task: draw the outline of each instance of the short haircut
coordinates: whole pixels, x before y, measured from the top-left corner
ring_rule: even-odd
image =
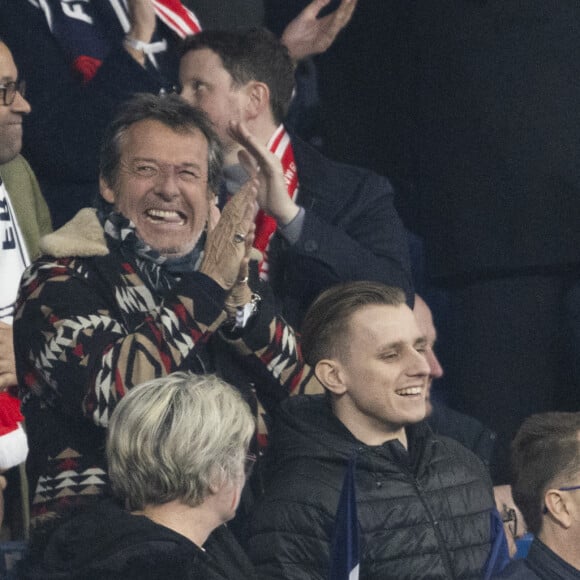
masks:
[[[123,145],[128,129],[138,122],[150,120],[159,122],[178,133],[186,134],[200,131],[206,139],[208,146],[208,181],[209,189],[213,192],[217,192],[220,184],[223,162],[223,154],[221,145],[214,130],[211,122],[205,113],[197,108],[193,107],[177,95],[173,94],[165,95],[156,95],[145,93],[137,94],[121,106],[116,117],[108,127],[103,138],[100,157],[100,175],[110,187],[114,185],[118,174]]]
[[[343,360],[348,356],[349,348],[348,338],[350,321],[355,312],[367,306],[374,305],[383,305],[397,307],[405,304],[405,294],[401,289],[370,281],[357,281],[337,285],[325,291],[316,299],[307,312],[302,326],[301,335],[302,351],[307,362],[314,367],[321,359],[338,358]]]
[[[107,441],[108,470],[113,493],[133,510],[141,510],[147,505],[158,505],[177,500],[195,508],[211,493],[211,485],[238,481],[243,475],[244,461],[248,446],[255,430],[255,420],[248,405],[237,390],[214,375],[196,375],[180,372],[166,377],[150,381],[134,388],[119,402],[110,420]]]
[[[182,56],[191,51],[209,49],[219,56],[225,69],[232,77],[234,85],[240,87],[251,81],[263,82],[268,86],[270,93],[270,104],[274,121],[279,124],[284,120],[288,111],[294,86],[294,65],[286,47],[271,33],[264,29],[252,29],[247,31],[229,31],[207,30],[185,39],[182,49]]]
[[[531,416],[522,424],[511,445],[512,469],[512,495],[523,515],[529,530],[536,535],[541,531],[545,492],[551,487],[565,486],[580,474],[580,443],[578,439],[580,428],[580,413],[550,412]]]

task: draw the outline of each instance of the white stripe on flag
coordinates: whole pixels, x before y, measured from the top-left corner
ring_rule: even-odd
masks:
[[[154,6],[159,17],[182,38],[189,35],[194,34],[197,32],[191,25],[178,14],[167,7],[161,2],[154,0]],[[192,19],[194,27],[196,24],[199,28],[199,21]]]

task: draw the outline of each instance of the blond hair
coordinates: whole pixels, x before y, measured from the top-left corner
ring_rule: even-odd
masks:
[[[236,389],[214,375],[195,375],[179,372],[163,378],[153,380],[136,387],[120,401],[111,418],[107,440],[107,454],[109,475],[114,494],[126,502],[131,510],[141,510],[147,505],[157,505],[177,500],[193,507],[202,503],[209,494],[212,486],[242,478],[245,454],[255,429],[255,420],[248,405]]]

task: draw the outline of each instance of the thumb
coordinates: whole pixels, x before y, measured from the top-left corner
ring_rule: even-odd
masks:
[[[207,223],[208,227],[208,231],[212,231],[217,224],[221,216],[220,210],[217,206],[212,204],[209,209],[208,216],[208,221]]]
[[[243,169],[247,173],[250,178],[254,178],[256,175],[258,170],[258,166],[256,161],[254,157],[245,149],[241,149],[238,153],[238,159]]]

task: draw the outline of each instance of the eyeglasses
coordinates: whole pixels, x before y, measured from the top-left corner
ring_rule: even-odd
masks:
[[[576,485],[574,486],[566,486],[558,488],[557,487],[558,491],[571,491],[578,490],[580,489],[580,485]],[[547,506],[544,506],[543,510],[543,514],[547,514],[548,510]]]
[[[13,81],[0,85],[0,92],[2,95],[2,102],[4,106],[8,106],[12,105],[15,99],[17,91],[23,97],[25,96],[26,88],[26,84],[24,80],[19,80],[17,81]]]
[[[560,491],[571,491],[580,489],[580,485],[576,485],[574,486],[561,487],[557,489]]]
[[[250,477],[252,473],[255,464],[257,460],[257,456],[255,454],[251,453],[247,453],[245,457],[244,466],[244,472],[246,479]]]
[[[508,523],[508,529],[514,539],[517,539],[518,525],[517,513],[515,509],[509,508],[504,503],[501,516],[504,524]]]

